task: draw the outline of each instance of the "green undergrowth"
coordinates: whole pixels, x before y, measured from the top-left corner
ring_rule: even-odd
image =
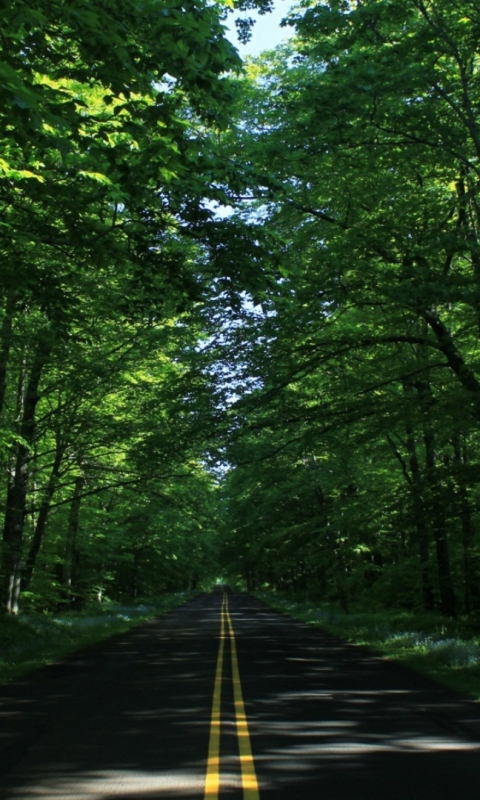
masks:
[[[184,603],[195,595],[186,593],[167,594],[154,602],[142,605],[125,605],[106,603],[92,605],[81,612],[64,612],[56,614],[22,614],[17,617],[0,616],[0,683],[6,683],[35,669],[58,660],[70,654],[127,630]]]
[[[480,700],[480,636],[477,627],[467,620],[449,620],[434,614],[420,614],[404,611],[390,611],[371,613],[346,613],[317,606],[311,603],[293,601],[274,593],[258,593],[257,597],[278,610],[294,618],[326,630],[355,644],[366,646],[382,654],[385,658],[398,661],[440,682]]]

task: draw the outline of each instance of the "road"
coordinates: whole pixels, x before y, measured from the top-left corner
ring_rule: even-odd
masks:
[[[480,709],[479,705],[364,650],[278,614],[247,594],[203,595],[168,614],[0,689],[0,797],[5,799],[62,798],[70,800],[151,800],[159,798],[278,800],[480,800]]]

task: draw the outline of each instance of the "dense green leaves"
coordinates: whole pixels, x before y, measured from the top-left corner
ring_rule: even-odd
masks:
[[[2,458],[5,469],[2,580],[7,610],[16,611],[21,587],[47,603],[88,596],[104,572],[119,593],[115,562],[125,518],[145,517],[152,549],[147,561],[158,572],[157,551],[173,558],[170,544],[160,545],[164,523],[153,522],[152,499],[165,482],[178,478],[186,493],[200,491],[199,516],[212,514],[209,479],[202,472],[198,439],[188,441],[188,409],[181,426],[171,421],[181,403],[179,377],[189,369],[185,353],[191,351],[200,335],[195,309],[204,302],[217,266],[207,267],[212,238],[222,239],[208,206],[229,179],[214,148],[217,131],[227,123],[232,74],[241,62],[224,35],[221,8],[208,3],[120,2],[38,2],[34,7],[20,0],[2,5],[0,133],[1,273],[0,405]],[[95,521],[121,496],[124,506],[109,539],[102,551]],[[189,567],[189,577],[177,570],[173,583],[188,584],[197,581],[202,568]],[[85,549],[84,526],[89,527],[89,554],[79,572],[77,561]],[[171,501],[177,510],[176,529],[187,501],[180,498]],[[195,526],[186,525],[185,538],[194,537]]]
[[[33,8],[19,0],[3,8],[0,117],[1,227],[0,444],[5,464],[3,578],[7,607],[15,612],[19,591],[38,605],[79,602],[96,593],[124,597],[194,586],[216,571],[218,551],[225,574],[251,588],[265,584],[350,607],[355,603],[435,608],[451,615],[480,609],[480,569],[478,540],[480,384],[479,106],[478,9],[470,1],[384,0],[305,2],[289,13],[296,38],[239,72],[239,58],[222,33],[226,8],[203,2],[39,2]],[[268,10],[269,3],[238,0],[234,8]]]
[[[249,394],[233,405],[235,439],[243,428],[250,444],[242,466],[234,446],[230,451],[235,474],[228,481],[229,505],[241,539],[251,502],[260,502],[263,531],[266,525],[276,548],[258,555],[257,579],[335,598],[346,607],[356,597],[431,607],[436,602],[445,613],[454,614],[458,602],[468,611],[478,603],[477,525],[478,481],[479,366],[477,345],[479,328],[478,147],[477,111],[480,104],[477,41],[479,19],[475,4],[390,0],[383,2],[304,3],[290,14],[298,34],[292,46],[280,48],[252,66],[243,88],[250,102],[239,109],[240,124],[234,147],[251,166],[251,214],[261,215],[281,244],[281,279],[265,299],[264,314],[251,315],[228,337],[231,349],[242,339],[251,342],[237,371],[238,381],[257,379]],[[308,473],[299,466],[312,458],[318,466],[323,518],[314,507]],[[282,477],[276,485],[265,472],[266,449]],[[308,527],[309,555],[303,554],[305,523]],[[289,500],[293,474],[300,494]],[[236,488],[238,470],[242,474],[240,495]],[[314,572],[321,562],[323,575]]]

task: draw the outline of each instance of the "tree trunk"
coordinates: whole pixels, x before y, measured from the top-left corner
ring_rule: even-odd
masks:
[[[64,452],[64,447],[57,442],[55,457],[50,476],[44,491],[33,536],[27,556],[22,578],[22,589],[26,591],[29,588],[35,567],[37,557],[44,539],[46,530],[47,522],[50,510],[50,506],[56,487]]]
[[[76,541],[79,525],[79,516],[82,497],[85,480],[85,476],[76,476],[74,492],[70,509],[64,558],[62,570],[62,584],[69,593],[72,584],[73,562]]]
[[[16,296],[12,291],[7,298],[0,336],[0,416],[3,409],[7,384],[7,370],[12,340],[13,320],[16,303]]]
[[[438,343],[438,348],[444,355],[450,368],[456,376],[465,390],[470,393],[471,400],[474,407],[477,420],[480,420],[480,384],[472,368],[469,367],[456,345],[450,331],[439,317],[436,311],[422,311],[422,316],[436,336]]]
[[[3,535],[2,568],[5,609],[8,613],[17,614],[19,609],[19,600],[21,581],[21,568],[23,544],[23,533],[28,485],[29,454],[35,437],[35,412],[39,397],[38,391],[41,375],[51,350],[51,345],[44,342],[39,345],[33,362],[25,392],[20,430],[21,440],[17,447],[12,474],[8,486]]]
[[[431,520],[435,544],[439,584],[441,612],[447,616],[456,617],[456,602],[451,571],[447,532],[445,522],[445,511],[434,471],[436,458],[435,449],[435,439],[433,430],[429,422],[424,422],[424,436],[426,469]]]
[[[480,586],[474,546],[475,530],[475,525],[465,485],[460,474],[458,481],[457,495],[460,503],[460,515],[462,530],[464,585],[464,596],[465,612],[469,613],[473,610],[480,608]],[[466,448],[461,446],[460,437],[456,436],[453,443],[456,467],[460,470],[467,462]]]
[[[423,481],[420,468],[413,429],[408,425],[406,443],[409,456],[410,471],[412,480],[411,485],[414,517],[421,574],[423,604],[425,611],[432,611],[435,606],[435,601],[430,572],[429,540],[423,493]]]

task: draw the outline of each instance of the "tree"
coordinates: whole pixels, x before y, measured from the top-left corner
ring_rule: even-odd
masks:
[[[318,3],[292,12],[298,39],[253,65],[241,88],[248,101],[239,108],[240,125],[227,141],[239,159],[250,164],[251,187],[248,214],[261,216],[280,244],[282,280],[261,299],[266,315],[229,336],[252,343],[244,349],[250,380],[263,387],[238,403],[237,428],[274,430],[295,443],[297,458],[304,458],[310,448],[318,461],[326,447],[330,459],[345,450],[344,439],[359,449],[373,476],[376,471],[368,456],[370,448],[403,481],[402,525],[408,515],[414,549],[405,541],[403,559],[414,559],[425,606],[432,606],[433,590],[444,613],[454,615],[461,582],[476,588],[480,577],[458,561],[464,539],[473,566],[477,547],[474,511],[478,489],[476,438],[478,434],[480,385],[476,352],[478,332],[478,134],[474,111],[478,103],[478,67],[475,50],[479,19],[471,3],[430,3],[416,0]],[[357,543],[351,530],[363,523],[359,516],[368,505],[357,466],[350,498],[339,474],[335,507],[353,508],[352,524],[339,516],[342,556],[348,561],[349,546],[370,548],[368,536]],[[468,441],[472,468],[466,471],[459,461],[458,440]],[[393,552],[387,541],[380,548],[384,572]],[[382,500],[394,515],[399,512],[384,493]],[[278,460],[275,438],[270,455]],[[430,551],[435,553],[436,569],[433,573]]]
[[[3,455],[9,466],[2,554],[2,585],[7,610],[16,614],[24,559],[24,523],[29,510],[29,497],[38,493],[33,479],[43,481],[43,498],[23,577],[28,583],[44,538],[50,506],[72,454],[74,438],[78,446],[70,476],[78,487],[84,471],[84,460],[99,432],[85,414],[94,394],[118,390],[127,355],[149,345],[149,333],[159,320],[173,319],[198,302],[206,288],[205,254],[218,233],[207,199],[219,199],[223,172],[207,132],[226,123],[232,72],[241,62],[224,34],[220,9],[203,1],[168,7],[160,0],[70,3],[59,0],[31,5],[20,0],[4,5],[0,70],[5,88],[0,109],[2,227],[0,233],[3,298],[0,350],[0,405]],[[49,462],[35,457],[42,445],[56,449],[49,477],[44,474]],[[38,409],[51,426],[42,425]]]

